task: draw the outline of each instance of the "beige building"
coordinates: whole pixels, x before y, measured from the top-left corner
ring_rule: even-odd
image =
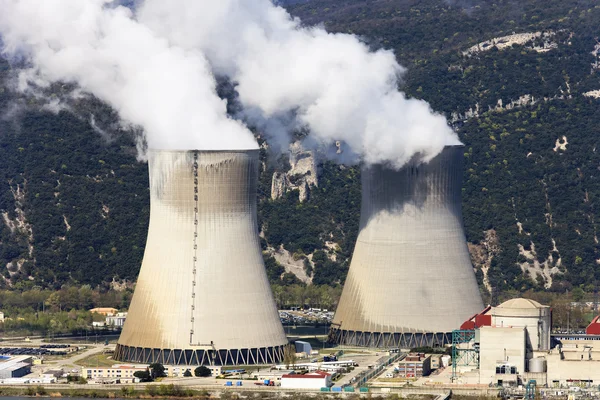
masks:
[[[527,347],[531,350],[550,350],[551,310],[549,306],[545,306],[533,300],[522,298],[515,298],[507,301],[498,306],[491,309],[492,322],[492,326],[498,327],[515,328],[527,328]]]
[[[93,380],[97,381],[102,380],[111,380],[123,382],[131,382],[135,380],[134,373],[138,371],[145,371],[148,367],[145,365],[114,365],[110,368],[100,368],[90,367],[82,369],[82,376],[89,380]]]
[[[141,364],[116,364],[109,368],[97,368],[91,367],[82,369],[82,376],[88,379],[99,381],[120,381],[121,383],[128,382],[133,382],[135,372],[140,371],[146,371],[149,366]],[[164,366],[166,376],[171,377],[183,377],[185,372],[189,371],[193,376],[196,366]],[[211,370],[211,375],[216,376],[220,375],[222,371],[220,366],[205,366]]]
[[[549,386],[558,387],[588,385],[596,386],[600,384],[600,336],[595,341],[592,336],[587,339],[575,340],[562,340],[561,345],[554,349],[546,356],[547,362],[547,377]]]
[[[106,316],[116,315],[118,312],[118,310],[114,308],[101,307],[99,308],[90,309],[89,312],[91,313],[95,313],[100,314]]]
[[[443,364],[442,359],[442,355],[440,354],[433,354],[430,356],[431,360],[431,368],[432,370],[439,369]]]
[[[518,375],[525,373],[526,369],[525,358],[526,360],[526,329],[522,327],[509,328],[489,327],[483,327],[479,329],[480,363],[479,373],[480,379],[480,383],[490,383],[504,385],[508,383],[517,383]]]

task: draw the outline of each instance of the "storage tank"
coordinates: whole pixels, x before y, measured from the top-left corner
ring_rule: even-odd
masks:
[[[411,162],[398,171],[383,165],[372,165],[364,168],[362,175],[362,202],[360,228],[349,271],[328,339],[338,344],[377,347],[410,347],[442,345],[451,341],[451,332],[459,328],[464,321],[481,310],[483,306],[468,250],[463,227],[461,203],[464,146],[450,146],[428,163]]]
[[[529,372],[534,373],[545,373],[546,371],[546,359],[541,357],[537,357],[539,358],[533,358],[529,360]]]
[[[268,364],[280,362],[283,357],[283,347],[287,342],[266,274],[259,242],[256,212],[256,190],[258,175],[259,151],[150,151],[149,159],[151,206],[149,230],[143,262],[127,318],[115,352],[115,360],[128,362],[197,365]]]

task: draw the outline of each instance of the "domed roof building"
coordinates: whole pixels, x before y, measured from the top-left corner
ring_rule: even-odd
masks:
[[[551,308],[541,304],[534,300],[523,298],[515,298],[507,301],[495,307],[488,307],[480,313],[472,317],[461,326],[461,329],[474,329],[483,326],[501,327],[510,328],[526,328],[527,332],[527,345],[532,350],[550,350]]]
[[[492,317],[492,325],[500,327],[522,327],[527,328],[528,345],[530,344],[532,350],[550,350],[551,308],[530,299],[520,298],[515,298],[507,301],[496,307],[493,307],[491,311]]]

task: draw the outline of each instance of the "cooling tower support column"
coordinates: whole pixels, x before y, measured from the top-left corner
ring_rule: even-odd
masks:
[[[444,148],[442,153],[426,164],[410,163],[398,171],[379,165],[364,168],[362,176],[362,203],[360,229],[348,275],[329,335],[329,341],[339,344],[372,347],[410,347],[435,346],[451,343],[452,331],[459,328],[464,321],[483,308],[482,302],[471,263],[463,228],[461,205],[463,146],[453,146]]]
[[[258,237],[256,211],[256,191],[259,163],[258,150],[246,151],[154,151],[149,154],[151,205],[149,232],[142,266],[127,318],[115,352],[115,358],[120,361],[140,363],[160,363],[170,365],[205,365],[270,364],[283,360],[283,347],[287,342],[267,278]]]

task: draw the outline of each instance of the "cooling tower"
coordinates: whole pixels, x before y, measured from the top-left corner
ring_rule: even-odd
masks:
[[[142,266],[125,324],[116,349],[116,359],[127,362],[146,363],[158,362],[169,365],[205,365],[268,364],[278,362],[283,358],[283,347],[287,342],[267,278],[258,238],[256,210],[256,189],[258,177],[259,151],[156,151],[149,154],[151,205],[149,232]]]
[[[330,332],[329,340],[338,344],[375,347],[412,347],[441,345],[450,341],[452,330],[458,329],[467,318],[483,309],[482,302],[471,263],[463,228],[461,205],[463,146],[453,146],[444,148],[442,153],[426,164],[411,163],[398,171],[379,165],[368,166],[362,172],[362,202],[360,228],[348,275]]]

